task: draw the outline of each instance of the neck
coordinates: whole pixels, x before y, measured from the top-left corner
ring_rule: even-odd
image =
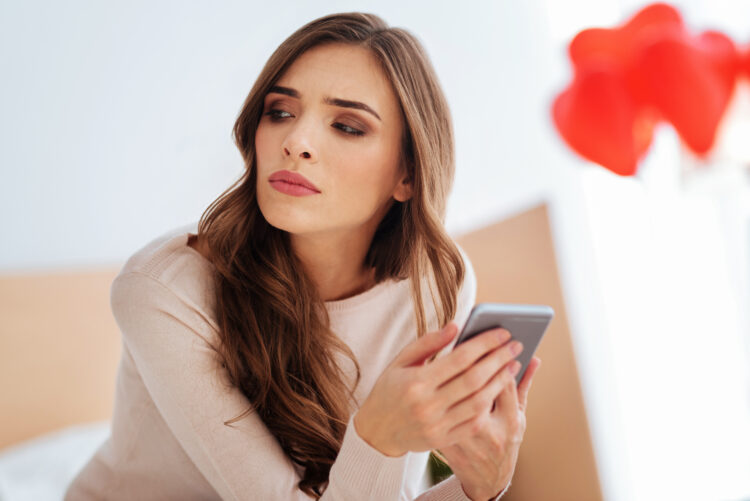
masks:
[[[309,274],[316,286],[319,295],[323,301],[333,301],[347,298],[363,292],[375,285],[374,268],[369,268],[364,265],[364,259],[372,237],[354,238],[351,232],[337,235],[290,235],[291,246],[298,259],[302,262],[305,272]]]

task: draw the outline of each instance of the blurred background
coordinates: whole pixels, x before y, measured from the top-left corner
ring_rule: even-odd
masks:
[[[125,260],[145,243],[171,229],[197,221],[204,209],[242,173],[242,160],[229,135],[236,116],[261,67],[283,39],[310,20],[332,12],[369,11],[415,34],[427,49],[452,109],[456,143],[456,177],[445,224],[473,260],[478,276],[478,300],[551,304],[557,314],[538,352],[543,363],[529,397],[528,428],[508,499],[701,500],[750,500],[750,82],[741,80],[731,98],[709,156],[694,156],[669,124],[659,124],[634,176],[621,176],[569,149],[551,118],[552,102],[573,80],[567,45],[583,28],[620,26],[648,3],[628,0],[551,0],[436,2],[368,1],[284,2],[58,2],[0,1],[0,218],[0,499],[59,499],[66,484],[108,434],[120,345],[119,333],[109,310],[109,285]],[[750,41],[750,2],[743,0],[685,0],[671,2],[691,31],[720,30],[742,47]]]

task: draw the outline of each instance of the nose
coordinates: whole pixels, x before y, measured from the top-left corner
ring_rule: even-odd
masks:
[[[297,155],[296,151],[300,149],[299,148],[295,149],[295,153],[294,154],[286,147],[284,147],[284,152],[285,156],[291,156],[289,155],[298,156],[302,158],[309,159],[313,157],[314,156],[310,153],[309,149],[300,151],[299,155]]]
[[[313,148],[309,139],[309,133],[306,133],[298,128],[289,135],[287,137],[282,145],[284,157],[290,157],[294,160],[300,158],[309,161],[311,164],[317,162],[318,158],[317,151]]]

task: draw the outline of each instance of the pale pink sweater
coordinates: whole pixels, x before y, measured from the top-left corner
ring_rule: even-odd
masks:
[[[122,335],[122,355],[118,370],[111,434],[68,487],[64,500],[138,500],[165,499],[286,500],[311,499],[296,486],[303,471],[289,459],[255,412],[227,427],[222,423],[246,411],[250,403],[239,389],[230,385],[217,357],[218,340],[211,275],[213,265],[187,244],[188,233],[197,233],[197,222],[169,232],[153,240],[129,258],[111,286],[111,308]],[[401,349],[417,337],[408,280],[397,282],[389,280],[351,298],[326,303],[333,331],[350,346],[361,366],[361,382],[355,392],[358,409],[380,374]],[[399,457],[388,457],[369,445],[356,432],[351,415],[338,457],[331,469],[323,500],[468,500],[455,475],[425,491],[424,479],[429,452],[407,453]],[[471,264],[462,250],[468,273],[459,297],[457,324],[462,327],[475,300],[476,281]],[[430,329],[436,328],[434,307],[427,308]],[[340,363],[353,375],[352,362],[342,356]]]

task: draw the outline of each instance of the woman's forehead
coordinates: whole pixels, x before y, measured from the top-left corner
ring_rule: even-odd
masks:
[[[296,90],[302,100],[313,99],[317,101],[327,97],[363,102],[376,109],[381,116],[396,113],[398,109],[398,104],[390,82],[384,73],[377,58],[369,49],[359,46],[343,44],[327,44],[311,48],[298,57],[275,84]]]

